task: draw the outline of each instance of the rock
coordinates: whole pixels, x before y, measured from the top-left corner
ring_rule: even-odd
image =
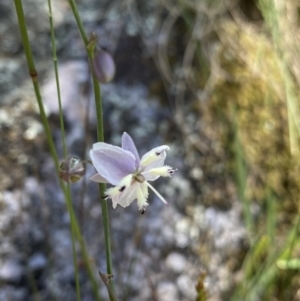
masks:
[[[170,301],[170,300],[174,301],[179,300],[178,295],[178,293],[176,287],[173,283],[167,282],[163,282],[159,284],[157,288],[157,296],[158,300],[163,301]]]
[[[29,259],[28,266],[31,271],[35,272],[43,270],[46,266],[47,264],[47,260],[45,256],[41,253],[36,253]]]
[[[179,253],[174,252],[170,254],[169,254],[167,258],[166,259],[166,264],[169,270],[170,270],[176,273],[182,273],[186,267],[186,260],[184,256]]]
[[[8,260],[4,262],[2,266],[0,268],[0,280],[1,280],[8,283],[17,284],[20,282],[24,274],[24,267],[15,259],[8,259]]]
[[[17,288],[14,286],[6,286],[0,289],[0,300],[7,300],[20,301],[29,300],[28,296],[28,292],[27,289],[23,288]]]
[[[189,300],[195,300],[196,296],[196,290],[194,289],[195,285],[195,281],[190,278],[189,276],[185,275],[180,275],[176,281],[177,287],[182,294]]]

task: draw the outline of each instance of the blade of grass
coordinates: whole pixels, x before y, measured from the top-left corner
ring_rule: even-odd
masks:
[[[250,279],[246,279],[242,284],[235,292],[235,293],[231,299],[231,301],[237,301],[241,300],[248,301],[256,301],[272,284],[278,273],[278,269],[277,262],[281,262],[290,260],[291,253],[296,241],[300,227],[300,215],[296,217],[296,221],[294,225],[287,235],[286,243],[280,248],[273,248],[271,244],[269,246],[268,255],[264,262],[253,262],[253,266],[256,267],[255,271],[256,271],[255,275]]]
[[[295,259],[286,260],[282,260],[282,259],[277,261],[277,266],[281,269],[300,269],[300,259],[294,258]]]
[[[244,154],[241,143],[239,137],[238,131],[238,127],[236,119],[237,114],[235,105],[233,104],[230,109],[231,109],[231,114],[233,122],[232,123],[234,135],[234,151],[235,159],[236,173],[236,177],[238,188],[238,192],[239,196],[242,201],[243,208],[243,212],[245,219],[246,226],[249,234],[254,230],[253,225],[253,220],[250,208],[250,204],[248,199],[245,195],[245,191],[247,179],[247,173]]]
[[[268,186],[267,193],[267,230],[268,236],[270,239],[271,245],[274,240],[275,235],[276,223],[276,214],[275,201],[276,201],[274,196],[272,193],[271,189]]]
[[[299,153],[299,149],[300,123],[300,115],[299,100],[297,96],[294,80],[286,58],[285,49],[284,33],[282,31],[279,24],[280,16],[281,12],[276,8],[276,3],[272,0],[259,0],[259,6],[261,11],[271,31],[272,35],[273,43],[276,54],[278,66],[279,66],[285,89],[285,93],[287,104],[288,122],[290,142],[290,150],[292,155],[295,155]]]

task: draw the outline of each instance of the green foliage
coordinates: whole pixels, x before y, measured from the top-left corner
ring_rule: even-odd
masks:
[[[210,53],[211,70],[206,75],[194,73],[198,77],[199,89],[205,88],[208,96],[205,102],[198,100],[196,111],[200,112],[201,124],[206,126],[199,127],[199,135],[206,137],[211,147],[209,152],[205,153],[205,161],[201,166],[204,175],[200,182],[204,203],[210,206],[222,204],[222,199],[228,201],[237,195],[243,206],[243,217],[248,230],[250,246],[240,270],[241,276],[229,300],[293,300],[300,285],[299,268],[299,225],[300,165],[299,155],[300,145],[300,79],[299,56],[300,42],[294,37],[299,30],[298,5],[292,1],[260,0],[257,6],[252,2],[252,8],[259,12],[261,22],[255,24],[232,8],[233,18],[226,18],[226,9],[205,3],[197,7],[198,17],[203,12],[203,20],[207,19],[214,24],[210,27],[206,24],[206,29],[210,35],[198,40],[198,47],[205,49],[203,43],[217,44]],[[201,56],[194,59],[200,61],[206,56],[204,52],[198,51],[195,55]],[[182,11],[191,10],[191,5],[184,6],[180,1]],[[212,76],[213,81],[205,84],[202,80]],[[213,18],[218,10],[221,16],[217,21]],[[233,180],[236,189],[229,188]],[[186,26],[191,26],[190,19]],[[247,15],[252,15],[248,10]]]

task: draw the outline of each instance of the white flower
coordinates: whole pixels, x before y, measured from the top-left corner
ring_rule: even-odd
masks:
[[[166,150],[169,150],[169,147],[165,145],[157,147],[148,152],[140,159],[138,152],[132,139],[125,131],[122,136],[122,148],[101,142],[95,143],[90,153],[90,156],[97,173],[89,179],[96,182],[105,183],[109,183],[116,186],[108,189],[105,193],[106,197],[112,199],[113,209],[118,205],[124,207],[128,207],[136,198],[139,211],[140,210],[143,214],[148,204],[147,200],[148,196],[148,187],[153,190],[163,203],[168,204],[167,202],[148,181],[153,181],[161,176],[166,177],[170,177],[175,171],[175,169],[164,164],[166,156]]]

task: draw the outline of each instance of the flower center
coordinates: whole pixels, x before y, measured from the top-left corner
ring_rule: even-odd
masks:
[[[133,176],[133,178],[136,182],[143,183],[145,181],[145,177],[144,176],[140,174],[137,174]]]

